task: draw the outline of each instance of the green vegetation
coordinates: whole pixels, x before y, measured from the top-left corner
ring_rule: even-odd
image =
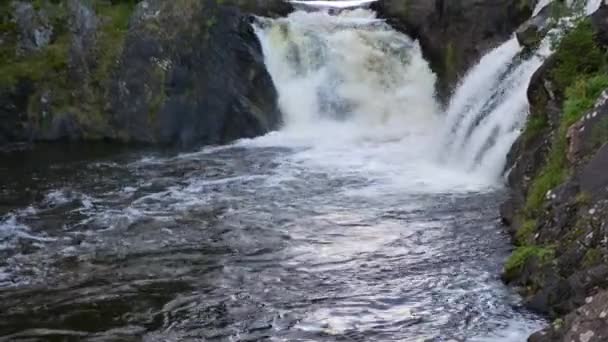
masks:
[[[6,58],[0,68],[0,86],[11,86],[21,79],[27,79],[33,81],[42,81],[45,77],[55,75],[64,71],[67,66],[69,45],[67,40],[62,37],[41,51],[26,57],[20,57]]]
[[[22,81],[29,81],[34,87],[28,106],[29,120],[43,127],[54,117],[68,113],[75,114],[82,125],[88,127],[104,127],[106,120],[103,109],[108,88],[108,82],[122,52],[131,14],[136,4],[135,0],[120,1],[94,0],[87,1],[98,17],[98,29],[94,37],[95,41],[92,50],[86,52],[88,56],[71,55],[73,36],[69,29],[69,9],[66,1],[32,0],[33,8],[44,12],[43,19],[35,18],[51,26],[53,34],[49,45],[35,52],[31,52],[25,55],[19,55],[17,50],[18,32],[10,4],[0,4],[0,37],[3,41],[0,45],[0,57],[3,61],[0,67],[0,88],[10,89]],[[51,112],[41,116],[40,94],[49,94]],[[74,57],[78,58],[71,65],[70,58]]]
[[[8,2],[0,6],[0,33],[2,40],[0,47],[0,57],[3,61],[0,67],[0,87],[11,87],[20,79],[26,79],[38,82],[48,76],[53,76],[58,72],[66,69],[68,56],[69,40],[65,34],[67,17],[64,6],[41,1],[33,1],[33,7],[39,9],[43,8],[54,31],[54,38],[47,47],[38,52],[23,56],[17,56],[17,27],[15,21],[12,17],[12,5]]]
[[[595,33],[589,20],[583,20],[562,39],[556,50],[553,69],[548,74],[554,85],[554,90],[558,98],[563,98],[563,109],[559,124],[552,136],[552,141],[544,165],[531,181],[528,191],[525,206],[520,215],[521,224],[514,239],[519,246],[507,261],[505,267],[505,278],[512,279],[517,278],[526,264],[532,257],[542,265],[548,265],[555,257],[554,247],[535,245],[533,237],[538,227],[537,222],[548,192],[563,183],[570,175],[570,167],[567,157],[568,142],[567,137],[568,129],[593,107],[599,96],[608,86],[608,66],[605,49],[599,46],[595,40]],[[538,111],[546,101],[539,92],[540,105],[535,113],[529,119],[523,137],[525,143],[542,134],[549,126],[545,113]],[[605,142],[608,135],[608,119],[596,128],[592,134],[597,135],[598,144]],[[593,265],[601,260],[601,253],[594,249],[588,251],[584,258],[583,265]],[[573,229],[564,239],[571,242],[583,233],[582,229]],[[576,198],[577,204],[586,205],[589,201],[589,194],[579,193]]]
[[[543,115],[531,115],[528,119],[525,130],[523,133],[523,138],[525,142],[530,142],[534,138],[538,136],[544,129],[548,127],[547,118]]]
[[[529,244],[533,238],[534,233],[536,232],[537,224],[536,220],[525,220],[522,224],[518,230],[517,230],[515,238],[516,238],[516,243],[521,246]]]
[[[558,88],[564,93],[565,98],[560,125],[556,133],[545,165],[534,179],[529,190],[525,210],[526,217],[533,218],[540,209],[545,199],[547,192],[565,181],[569,174],[567,159],[567,131],[570,126],[581,118],[587,110],[591,109],[601,92],[608,87],[608,77],[605,51],[597,45],[594,39],[594,32],[589,20],[583,20],[568,34],[564,37],[556,52],[556,68],[552,71],[552,75]],[[539,118],[537,122],[531,121],[533,126],[528,128],[532,134],[542,128],[543,123]]]
[[[98,2],[95,7],[96,11],[101,18],[103,23],[97,44],[98,48],[97,54],[98,60],[98,64],[93,76],[94,86],[101,88],[105,87],[103,83],[110,75],[112,68],[115,66],[124,46],[124,41],[128,29],[129,21],[134,5],[132,1],[128,1],[112,5],[104,2]]]
[[[523,246],[517,248],[508,259],[505,265],[505,275],[507,279],[512,279],[516,277],[531,258],[536,258],[541,265],[544,265],[550,262],[554,259],[555,252],[552,248],[533,246]]]
[[[555,54],[557,66],[553,71],[552,75],[555,80],[558,89],[565,89],[574,83],[577,79],[586,78],[605,68],[606,63],[605,52],[596,43],[594,38],[595,34],[590,20],[582,20],[573,30],[563,37]]]
[[[582,262],[583,267],[588,267],[593,266],[601,262],[602,258],[602,252],[595,248],[594,248],[587,250],[587,251],[583,259],[583,264]]]

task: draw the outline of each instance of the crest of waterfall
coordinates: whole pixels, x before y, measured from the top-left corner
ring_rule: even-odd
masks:
[[[334,15],[326,11],[305,12],[298,10],[286,18],[274,19],[261,19],[255,28],[262,44],[268,69],[279,91],[279,102],[284,118],[284,131],[300,134],[311,134],[320,139],[343,137],[350,138],[395,139],[430,131],[435,122],[438,107],[434,96],[435,76],[422,56],[418,43],[393,29],[381,20],[377,19],[373,11],[361,8],[350,10],[342,10]]]
[[[483,173],[486,177],[499,179],[503,173],[507,153],[523,129],[529,110],[527,90],[532,75],[552,52],[552,42],[562,34],[563,27],[558,27],[549,32],[534,53],[523,53],[522,48],[514,37],[483,57],[476,66],[472,68],[456,90],[445,113],[445,122],[439,155],[442,162],[453,167],[458,167],[470,172]],[[591,14],[599,8],[602,0],[589,0],[584,5],[584,14]],[[540,1],[534,13],[538,13],[552,1]],[[563,18],[566,23],[573,18]]]

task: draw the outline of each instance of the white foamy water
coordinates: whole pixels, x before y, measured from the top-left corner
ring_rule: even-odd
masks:
[[[375,13],[369,10],[359,9],[333,15],[323,12],[295,12],[285,19],[265,20],[256,28],[265,53],[267,66],[279,92],[279,103],[284,115],[284,125],[279,132],[272,133],[264,137],[239,143],[248,146],[276,146],[301,147],[306,149],[292,156],[291,162],[308,163],[311,167],[353,172],[376,179],[370,194],[385,191],[436,192],[481,190],[497,185],[496,180],[479,173],[473,173],[457,168],[447,169],[433,157],[439,136],[442,119],[434,92],[436,78],[423,58],[418,43],[377,20]],[[514,52],[499,52],[498,68],[513,58]],[[487,76],[477,83],[487,85]]]
[[[570,25],[559,25],[548,33],[539,46],[532,54],[521,55],[522,49],[515,37],[506,42],[483,57],[477,65],[472,68],[456,90],[446,111],[443,132],[438,148],[441,161],[453,168],[482,173],[489,179],[494,179],[499,183],[504,171],[507,153],[524,128],[529,109],[527,89],[533,74],[552,53],[552,48],[555,39],[563,34],[562,30]],[[575,13],[573,17],[559,19],[564,23],[571,23],[580,15],[589,15],[598,9],[601,1],[591,0],[586,2],[585,13]],[[533,13],[538,13],[551,2],[541,0]]]

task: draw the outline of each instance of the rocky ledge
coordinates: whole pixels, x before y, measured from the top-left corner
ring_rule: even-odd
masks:
[[[438,76],[438,94],[440,99],[445,102],[461,77],[487,52],[508,39],[518,27],[529,19],[538,0],[523,0],[519,1],[505,0],[381,0],[373,4],[373,8],[394,27],[419,40],[424,55],[433,70]]]
[[[591,17],[583,20],[561,41],[553,57],[546,61],[533,77],[528,91],[531,113],[525,130],[510,152],[508,181],[511,189],[511,197],[501,208],[503,219],[508,226],[517,247],[505,266],[504,279],[519,289],[529,307],[545,314],[554,319],[553,325],[529,338],[534,342],[557,341],[597,342],[608,340],[608,291],[608,64],[606,60],[608,45],[608,8],[604,6]]]
[[[280,120],[275,88],[263,62],[261,47],[250,24],[250,13],[269,16],[287,14],[291,8],[282,1],[233,1],[195,0],[173,1],[148,0],[144,1],[70,0],[68,1],[4,2],[0,6],[0,55],[3,61],[0,67],[0,143],[29,141],[84,140],[106,140],[143,143],[198,144],[224,143],[237,138],[259,135],[275,128]]]

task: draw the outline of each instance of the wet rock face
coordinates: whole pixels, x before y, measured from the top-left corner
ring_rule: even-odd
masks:
[[[447,100],[452,89],[463,75],[483,54],[509,38],[516,28],[530,17],[536,3],[535,0],[514,1],[506,0],[468,0],[460,1],[438,0],[382,0],[373,4],[373,8],[394,27],[419,40],[426,59],[430,62],[432,69],[439,75],[438,93],[443,100]]]
[[[213,144],[224,143],[239,138],[257,136],[277,127],[280,117],[276,102],[277,94],[269,74],[265,68],[261,47],[247,17],[235,8],[216,5],[215,1],[195,1],[175,3],[163,1],[144,1],[137,8],[132,21],[119,67],[112,82],[111,95],[112,125],[120,135],[129,140],[153,143],[176,143],[184,145],[199,143]]]

